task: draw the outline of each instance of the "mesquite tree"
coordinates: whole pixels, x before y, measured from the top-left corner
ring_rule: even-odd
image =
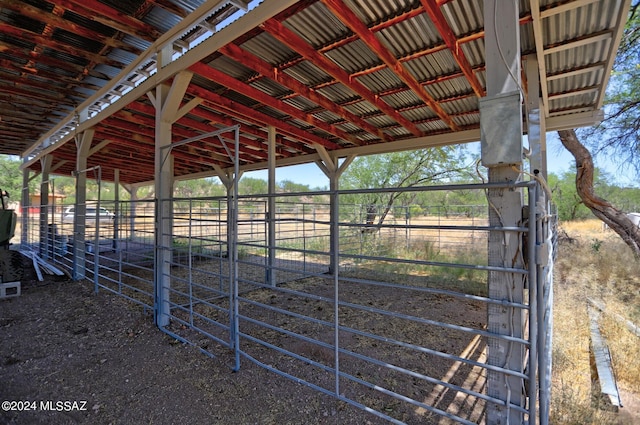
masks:
[[[447,146],[434,148],[359,157],[348,167],[341,180],[341,189],[361,189],[386,188],[390,191],[347,195],[341,200],[341,204],[359,204],[363,206],[366,224],[376,227],[381,227],[394,206],[399,202],[406,206],[413,203],[419,192],[407,193],[393,189],[407,188],[445,182],[466,172],[469,167],[463,163],[466,159],[464,147]]]
[[[616,59],[605,99],[605,118],[601,124],[583,134],[587,145],[593,152],[614,155],[618,163],[626,163],[635,170],[636,176],[640,174],[640,2],[637,0],[633,2],[620,47]],[[625,213],[615,208],[607,201],[597,196],[593,188],[594,167],[590,151],[580,141],[574,130],[558,131],[563,146],[571,152],[576,161],[576,190],[586,206],[599,218],[614,230],[632,250],[635,256],[640,259],[640,229],[629,220]]]
[[[623,240],[632,250],[635,256],[640,259],[640,228],[627,218],[625,213],[615,208],[607,201],[599,197],[595,194],[593,186],[594,176],[594,167],[591,155],[587,148],[583,145],[579,141],[574,130],[564,130],[558,132],[561,141],[565,148],[572,153],[576,161],[576,186],[577,192],[585,205],[599,218],[620,236]]]

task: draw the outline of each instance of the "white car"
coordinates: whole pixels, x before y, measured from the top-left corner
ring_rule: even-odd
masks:
[[[106,209],[107,208],[100,207],[98,213],[98,219],[99,223],[113,223],[115,215]],[[92,206],[86,206],[86,219],[85,223],[88,225],[95,225],[96,219],[96,207]],[[75,207],[71,206],[66,208],[63,213],[62,219],[63,223],[73,223],[75,219]]]

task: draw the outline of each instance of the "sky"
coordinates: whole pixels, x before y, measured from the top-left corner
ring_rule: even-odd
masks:
[[[318,167],[314,163],[295,166],[284,167],[276,169],[276,181],[280,182],[285,180],[289,180],[301,184],[307,185],[311,188],[328,188],[329,183],[328,179]],[[563,147],[557,136],[557,133],[547,133],[548,171],[557,175],[570,171],[575,162],[573,156]],[[610,174],[614,181],[613,182],[623,187],[639,187],[640,183],[633,175],[632,170],[621,170],[619,166],[604,158],[594,158],[595,165]],[[248,172],[243,175],[244,176],[267,180],[267,170],[260,171]],[[467,144],[471,152],[479,152],[479,142]]]
[[[575,161],[573,157],[562,145],[556,133],[548,133],[547,138],[548,164],[549,172],[559,175],[566,171],[570,171],[571,167],[575,165]],[[615,163],[608,158],[603,156],[594,158],[595,166],[604,171],[610,175],[614,183],[622,187],[640,187],[640,182],[631,169],[627,168]]]
[[[276,169],[276,181],[280,182],[286,180],[309,186],[311,188],[328,188],[329,184],[329,180],[326,176],[315,163],[309,163],[295,166],[281,167]],[[267,170],[261,170],[259,171],[247,172],[243,174],[243,177],[251,177],[266,180],[268,179]]]

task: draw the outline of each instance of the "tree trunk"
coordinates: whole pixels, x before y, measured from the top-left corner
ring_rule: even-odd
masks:
[[[640,228],[629,219],[626,214],[615,208],[607,201],[597,196],[594,192],[593,186],[594,176],[594,168],[592,158],[588,150],[580,143],[574,130],[560,130],[558,134],[563,145],[574,157],[576,161],[576,186],[577,192],[585,205],[592,211],[594,215],[600,219],[616,232],[631,249],[635,256],[640,260]]]

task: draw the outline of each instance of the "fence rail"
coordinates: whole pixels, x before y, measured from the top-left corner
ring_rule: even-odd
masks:
[[[354,191],[339,191],[265,196],[182,199],[110,203],[101,202],[99,206],[118,213],[113,221],[86,228],[85,239],[80,240],[63,218],[64,206],[55,206],[29,220],[28,244],[49,260],[71,270],[82,266],[97,288],[122,296],[157,314],[162,310],[169,316],[164,331],[212,356],[227,350],[235,354],[235,370],[247,360],[355,406],[392,423],[437,423],[442,420],[466,424],[481,423],[489,404],[518,413],[524,423],[544,422],[549,409],[552,283],[554,219],[543,209],[532,212],[530,222],[514,227],[489,226],[486,206],[435,207],[425,206],[399,208],[384,212],[367,205],[342,204],[340,200],[353,199]],[[537,268],[489,266],[487,247],[490,233],[509,234],[529,243],[525,263]],[[498,273],[530,280],[524,301],[491,298],[486,287],[490,274]],[[500,335],[487,329],[487,312],[491,305],[530,318],[528,330]],[[518,404],[487,395],[487,380],[495,376],[519,380],[528,390],[529,401]],[[507,344],[513,352],[530,352],[529,361],[516,369],[490,364],[487,346],[497,341]],[[489,185],[446,186],[446,190],[485,191]],[[535,200],[538,194],[533,183],[514,187]],[[340,208],[334,221],[328,199],[336,196]],[[74,264],[74,251],[83,250],[87,264]],[[171,217],[156,217],[154,211],[173,210]],[[445,189],[445,187],[410,188],[414,192]],[[160,251],[165,263],[160,269],[155,262]],[[156,229],[170,229],[167,234],[156,235]]]

